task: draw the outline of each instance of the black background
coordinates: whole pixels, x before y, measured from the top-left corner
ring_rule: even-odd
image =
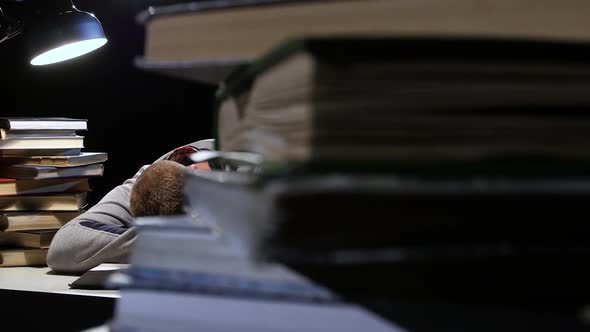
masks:
[[[88,119],[88,130],[85,134],[85,151],[107,152],[110,158],[105,164],[105,174],[101,177],[92,179],[91,184],[93,190],[88,197],[91,206],[111,189],[133,175],[142,165],[149,164],[166,152],[180,145],[212,136],[212,104],[215,87],[143,71],[133,66],[133,59],[142,54],[144,42],[144,27],[135,21],[136,15],[151,5],[161,5],[173,3],[169,1],[111,0],[77,0],[73,2],[78,9],[93,13],[101,21],[108,43],[101,49],[76,59],[48,66],[34,67],[29,64],[27,26],[35,23],[26,21],[26,9],[21,2],[1,3],[6,15],[22,19],[25,25],[24,33],[0,44],[0,116],[62,116]]]

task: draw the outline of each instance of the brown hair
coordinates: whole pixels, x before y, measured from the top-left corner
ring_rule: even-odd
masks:
[[[155,163],[148,167],[139,177],[133,187],[130,199],[130,205],[132,214],[136,217],[147,216],[164,215],[183,214],[183,186],[185,167],[173,161],[163,160]]]

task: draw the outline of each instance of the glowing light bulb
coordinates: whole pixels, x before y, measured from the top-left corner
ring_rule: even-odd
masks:
[[[71,59],[93,51],[101,47],[107,43],[107,38],[95,38],[71,43],[49,50],[33,58],[30,63],[35,66],[51,64]]]

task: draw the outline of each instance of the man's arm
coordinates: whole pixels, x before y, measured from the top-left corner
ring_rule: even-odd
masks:
[[[49,267],[59,272],[84,272],[102,263],[107,262],[119,263],[127,261],[131,246],[135,238],[136,232],[133,227],[133,217],[129,208],[129,199],[132,187],[138,177],[147,166],[143,166],[135,176],[112,190],[92,208],[69,222],[58,231],[51,243],[48,254],[47,261]]]
[[[150,164],[141,168],[132,178],[127,180],[121,185],[113,189],[99,202],[95,206],[66,224],[58,231],[51,243],[48,254],[47,261],[49,267],[58,272],[71,273],[77,273],[84,272],[104,262],[123,263],[127,262],[136,234],[133,217],[130,208],[130,199],[131,191],[136,180]],[[214,141],[209,139],[196,142],[189,144],[200,149],[213,149]],[[174,150],[173,150],[160,157],[157,161],[167,159]]]

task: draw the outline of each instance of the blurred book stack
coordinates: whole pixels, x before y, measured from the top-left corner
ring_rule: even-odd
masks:
[[[89,178],[103,175],[103,162],[107,160],[106,153],[82,151],[84,144],[83,133],[87,131],[87,123],[86,119],[61,118],[0,118],[0,266],[28,266],[45,265],[47,250],[55,233],[66,223],[83,212],[90,187]]]
[[[590,248],[584,236],[590,229],[580,217],[590,196],[590,93],[590,38],[587,21],[577,19],[590,8],[584,1],[544,1],[542,6],[530,1],[431,1],[211,1],[150,8],[137,18],[146,26],[146,52],[135,61],[140,68],[200,82],[217,84],[214,131],[218,151],[192,157],[223,167],[223,171],[191,172],[186,179],[185,196],[193,212],[224,235],[226,245],[241,252],[252,263],[280,263],[346,299],[366,306],[393,320],[400,311],[392,309],[401,301],[442,304],[442,309],[461,303],[474,310],[471,316],[454,311],[423,312],[420,305],[412,308],[406,317],[409,330],[465,330],[466,324],[475,324],[473,330],[495,329],[486,323],[504,320],[495,330],[521,330],[530,323],[544,330],[579,328],[578,307],[590,299],[586,281],[590,275],[581,268],[590,257]],[[495,318],[489,305],[508,310]],[[525,317],[520,328],[513,316]],[[528,315],[538,309],[543,315]]]
[[[582,43],[513,40],[352,38],[307,38],[285,41],[252,64],[234,73],[218,90],[216,128],[218,153],[210,155],[224,165],[249,165],[245,172],[216,179],[200,175],[188,177],[185,191],[191,206],[202,218],[216,223],[257,260],[281,262],[344,297],[370,306],[406,299],[421,301],[453,301],[457,303],[499,303],[503,305],[545,306],[546,310],[575,312],[575,307],[590,297],[583,284],[589,274],[576,272],[590,254],[584,235],[590,229],[579,218],[590,195],[589,129],[590,46]]]
[[[237,330],[268,331],[290,330],[297,331],[370,331],[396,332],[397,328],[359,306],[341,301],[336,295],[280,264],[268,263],[255,263],[238,247],[231,247],[223,234],[217,231],[214,225],[204,223],[194,215],[143,217],[136,220],[138,233],[128,267],[110,276],[106,288],[120,288],[121,296],[116,306],[114,318],[110,325],[112,331],[167,331],[176,332],[200,330],[215,331],[233,331]]]

